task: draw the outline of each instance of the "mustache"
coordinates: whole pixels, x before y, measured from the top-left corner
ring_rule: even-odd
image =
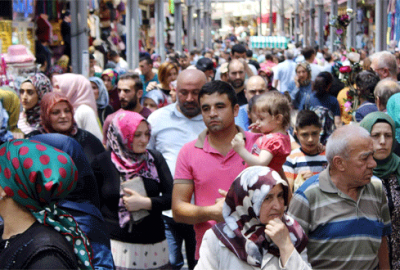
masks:
[[[196,106],[197,104],[197,103],[193,101],[194,102],[185,102],[183,103],[184,107],[186,105],[191,105]]]

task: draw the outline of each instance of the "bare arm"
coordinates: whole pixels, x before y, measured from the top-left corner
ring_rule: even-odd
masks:
[[[258,166],[256,165],[263,166],[268,166],[271,161],[273,157],[273,155],[269,152],[265,150],[261,150],[259,156],[252,155],[251,153],[244,148],[244,149],[237,151],[237,152],[248,165],[249,166]]]
[[[13,138],[16,139],[24,139],[25,136],[24,133],[20,132],[12,132]]]
[[[381,245],[378,252],[379,264],[379,269],[390,269],[389,257],[388,255],[389,253],[387,240],[386,236],[383,236],[382,238]]]
[[[247,74],[248,78],[254,75],[252,70],[250,68],[248,64],[245,59],[242,58],[238,60],[244,65],[246,76]]]
[[[342,126],[342,124],[341,117],[339,116],[334,116],[334,120],[336,128],[338,128]]]
[[[172,207],[173,217],[176,222],[190,224],[195,224],[208,221],[210,220],[214,220],[218,222],[223,221],[222,212],[222,207],[225,200],[226,191],[220,190],[220,193],[223,197],[217,199],[215,205],[205,206],[200,206],[194,205],[190,203],[192,196],[194,188],[194,184],[180,184],[174,184],[172,196]]]
[[[248,77],[248,78],[254,75],[253,72],[247,64],[246,62],[245,69],[246,73]]]
[[[245,143],[241,135],[236,135],[232,140],[232,146],[235,152],[237,152],[240,156],[248,165],[249,166],[254,166],[258,165],[263,166],[268,166],[273,157],[273,155],[269,152],[265,150],[261,150],[259,156],[252,155],[245,147]]]
[[[289,185],[289,181],[285,174],[284,170],[283,169],[282,167],[281,170],[278,172],[282,179],[285,180]]]

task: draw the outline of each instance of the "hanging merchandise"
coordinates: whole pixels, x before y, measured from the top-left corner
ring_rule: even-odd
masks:
[[[2,71],[2,79],[6,78],[6,83],[10,82],[14,89],[18,89],[19,85],[28,75],[36,72],[37,68],[35,64],[35,58],[28,48],[23,45],[12,45],[8,47],[7,53],[1,55],[3,60],[5,61],[1,63]]]
[[[11,45],[12,45],[12,21],[10,20],[1,20],[0,23],[0,37],[2,44],[2,50],[0,53],[4,53],[7,52],[7,48]]]
[[[111,32],[111,23],[113,19],[112,15],[113,11],[113,6],[111,2],[101,1],[100,4],[99,16],[101,33],[100,35],[103,40],[105,40],[110,36]]]
[[[13,11],[19,15],[23,16],[25,19],[29,19],[32,15],[34,10],[34,1],[32,0],[14,0],[13,3]]]
[[[337,40],[333,42],[337,45],[344,45],[345,37],[346,39],[347,28],[352,20],[354,19],[355,15],[353,10],[351,9],[347,9],[345,14],[339,15],[337,16],[333,16],[329,23],[334,29],[335,27],[335,32],[337,36]]]
[[[366,29],[368,26],[366,23],[366,18],[364,12],[364,7],[358,7],[356,11],[356,13],[354,21],[356,24],[356,35],[355,39],[356,43],[355,44],[355,48],[360,49],[362,49],[365,45],[363,42],[364,32],[365,34]]]
[[[2,53],[7,52],[9,46],[19,44],[25,45],[29,49],[34,52],[35,50],[35,45],[34,32],[35,26],[32,21],[34,16],[35,6],[34,8],[35,1],[31,0],[13,0],[12,3],[12,21],[0,21],[0,27],[1,37],[3,44],[2,49]],[[7,37],[2,35],[9,35]]]
[[[90,36],[93,40],[98,39],[100,39],[100,18],[96,15],[95,15],[93,10],[91,10],[89,15],[88,16],[88,24],[90,31]]]
[[[362,8],[358,8],[357,10],[356,17],[356,22],[358,23],[362,23],[364,18],[364,13]]]
[[[387,44],[391,43],[390,42],[391,39],[392,41],[394,34],[394,27],[395,19],[394,21],[395,13],[395,4],[396,0],[390,0],[388,4],[387,11],[387,33]]]
[[[174,0],[169,0],[168,3],[169,3],[168,10],[169,8],[169,13],[172,15],[174,15],[175,9]]]
[[[9,79],[7,73],[7,66],[3,56],[1,56],[0,75],[0,86],[8,86],[9,84]]]
[[[89,8],[93,10],[95,10],[99,9],[99,2],[96,0],[89,0]]]
[[[35,11],[36,17],[42,15],[40,14],[44,14],[48,15],[48,20],[50,21],[57,20],[59,17],[59,13],[62,9],[61,1],[57,0],[36,0],[36,7]],[[31,1],[33,0],[29,0],[27,1]]]
[[[394,29],[395,36],[394,38],[395,40],[399,40],[400,38],[400,1],[396,1],[395,4],[395,31]]]
[[[37,28],[36,32],[37,38],[41,41],[46,41],[50,43],[52,42],[53,35],[52,32],[52,26],[48,19],[47,15],[42,14],[36,21]]]

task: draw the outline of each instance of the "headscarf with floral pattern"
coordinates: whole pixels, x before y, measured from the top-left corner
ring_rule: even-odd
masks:
[[[42,73],[37,73],[29,77],[21,83],[21,85],[24,83],[28,82],[32,84],[38,96],[38,101],[32,108],[25,110],[24,108],[24,114],[25,112],[27,122],[30,126],[35,128],[39,126],[40,120],[40,105],[43,95],[47,93],[52,91],[52,85],[49,78],[45,75]]]
[[[289,194],[288,185],[279,175],[276,171],[264,166],[253,166],[246,169],[238,175],[231,186],[225,199],[222,213],[225,221],[214,225],[212,228],[218,239],[241,260],[253,266],[261,267],[262,259],[265,251],[275,256],[279,257],[279,249],[265,234],[265,224],[261,224],[260,217],[261,205],[270,191],[277,185],[281,184],[284,192],[285,205],[288,206]],[[282,218],[283,223],[287,226],[291,240],[299,253],[307,246],[307,238],[301,226],[292,218],[284,214]]]

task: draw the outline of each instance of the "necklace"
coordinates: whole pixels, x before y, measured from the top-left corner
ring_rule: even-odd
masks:
[[[19,235],[15,235],[11,236],[9,239],[5,240],[2,241],[5,241],[3,249],[5,249],[9,247],[11,242]]]

